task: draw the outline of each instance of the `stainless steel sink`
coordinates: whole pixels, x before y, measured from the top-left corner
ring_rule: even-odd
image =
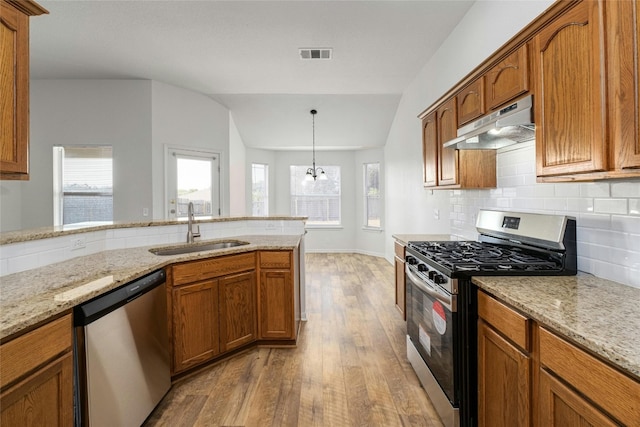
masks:
[[[148,251],[158,256],[176,255],[188,253],[199,252],[231,248],[239,246],[248,245],[248,242],[233,240],[226,240],[222,241],[200,242],[187,244],[179,246],[164,247],[158,248],[153,248]]]

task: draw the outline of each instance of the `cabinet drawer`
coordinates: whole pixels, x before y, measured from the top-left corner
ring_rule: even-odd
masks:
[[[530,320],[517,312],[496,300],[483,292],[478,292],[478,315],[513,342],[525,350],[530,351],[529,326]]]
[[[291,264],[291,251],[262,251],[259,253],[260,267],[265,268],[290,268]]]
[[[172,267],[173,279],[173,285],[177,285],[189,283],[239,272],[255,269],[255,252],[243,254],[217,257],[204,260],[185,263],[176,265]]]
[[[395,254],[400,260],[404,261],[405,259],[405,246],[402,244],[396,241],[394,245]]]
[[[1,388],[5,386],[57,356],[71,349],[72,343],[72,315],[68,314],[6,343],[0,345],[0,356]]]
[[[626,425],[637,425],[640,418],[640,382],[636,381],[593,356],[543,328],[539,328],[540,354],[540,363],[546,367],[589,399]]]

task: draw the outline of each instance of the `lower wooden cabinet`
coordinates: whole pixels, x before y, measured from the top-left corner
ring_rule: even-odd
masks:
[[[640,381],[614,367],[480,290],[478,296],[478,426],[521,426],[558,427],[615,426],[640,426]]]
[[[258,294],[259,338],[269,340],[290,340],[295,339],[297,333],[296,329],[294,283],[291,267],[293,262],[293,251],[261,251],[259,255],[260,281]]]
[[[219,279],[219,318],[220,348],[221,352],[228,351],[249,343],[256,340],[257,336],[256,315],[256,305],[255,301],[256,287],[255,272],[246,272]]]
[[[502,427],[531,426],[531,373],[532,359],[528,349],[528,337],[530,326],[527,319],[481,291],[478,296],[478,314],[480,318],[478,326],[478,426]]]
[[[620,426],[603,413],[595,406],[569,387],[565,385],[545,370],[541,369],[539,375],[539,388],[540,408],[538,416],[538,425],[551,427],[614,426]]]
[[[219,314],[218,307],[218,280],[209,280],[193,284],[183,285],[172,289],[172,295],[173,351],[173,371],[177,373],[207,361],[220,354],[220,349],[218,323]]]
[[[73,426],[73,372],[72,327],[71,315],[67,314],[15,339],[3,343],[0,347],[0,383],[1,387],[0,400],[0,426]]]

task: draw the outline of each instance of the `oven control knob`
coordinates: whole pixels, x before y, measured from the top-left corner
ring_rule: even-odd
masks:
[[[423,272],[428,271],[428,269],[427,265],[423,264],[419,264],[418,267],[418,271]]]
[[[409,255],[407,256],[406,257],[406,262],[410,264],[410,265],[414,265],[418,263],[418,260],[414,257]]]
[[[430,272],[429,270],[428,276],[430,280],[434,280],[434,278],[436,275],[437,274],[435,270],[431,270]]]
[[[436,274],[433,279],[436,284],[442,284],[446,283],[446,280],[444,276],[440,274]]]

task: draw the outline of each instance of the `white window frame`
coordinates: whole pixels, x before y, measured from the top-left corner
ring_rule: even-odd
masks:
[[[366,163],[363,163],[363,218],[364,223],[363,228],[366,230],[379,231],[383,230],[383,198],[381,186],[381,166],[380,162],[370,162]],[[378,202],[379,218],[379,226],[370,225],[369,208],[369,202],[371,198],[368,194],[368,185],[367,178],[368,168],[374,165],[378,167],[378,194],[377,198]]]
[[[53,174],[52,178],[53,192],[53,226],[66,226],[74,224],[91,223],[112,223],[114,219],[113,214],[114,181],[113,180],[113,147],[108,145],[57,145],[53,147]],[[70,223],[64,224],[64,200],[66,192],[64,190],[64,170],[65,150],[72,150],[75,149],[109,149],[111,152],[111,201],[112,205],[111,210],[111,218],[98,221],[81,221],[77,223]],[[110,194],[103,191],[90,191],[86,193],[104,196],[106,194]]]
[[[252,215],[257,216],[269,216],[269,165],[264,163],[252,163],[251,168],[251,178],[252,186],[251,191],[252,211]],[[261,170],[264,180],[264,193],[262,196],[262,201],[264,213],[260,214],[259,215],[255,213],[255,207],[256,201],[254,196],[256,189],[256,170]]]

